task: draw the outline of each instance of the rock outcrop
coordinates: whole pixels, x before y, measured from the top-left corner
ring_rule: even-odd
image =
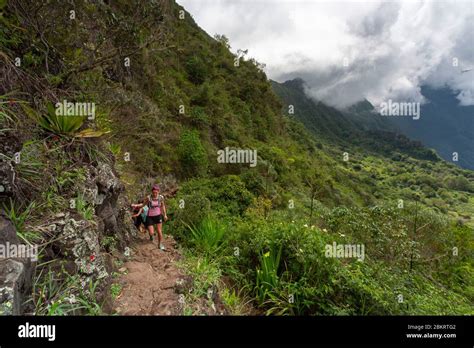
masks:
[[[17,257],[8,258],[9,252],[12,248],[16,248],[21,244],[16,234],[16,232],[11,222],[5,217],[0,214],[0,307],[0,315],[19,315],[24,314],[25,304],[30,297],[35,266],[35,262],[28,258],[15,258]]]
[[[12,134],[7,132],[2,132],[0,135],[0,315],[18,315],[23,314],[25,307],[25,303],[30,296],[35,265],[30,259],[24,258],[10,257],[10,250],[19,250],[18,246],[23,245],[18,238],[16,231],[12,223],[1,210],[1,206],[8,200],[15,197],[16,191],[16,174],[14,168],[15,157],[21,149],[21,144],[18,138]]]
[[[19,152],[21,148],[21,144],[17,138],[12,134],[8,132],[0,132],[0,202],[6,198],[13,197],[15,192],[15,177],[16,179],[13,163],[14,165],[15,155]]]
[[[45,211],[41,220],[36,222],[34,226],[28,224],[28,228],[42,233],[46,246],[42,256],[45,261],[61,259],[68,273],[79,275],[81,283],[86,287],[89,282],[100,281],[99,291],[106,294],[113,267],[112,257],[103,246],[112,241],[115,252],[123,253],[136,232],[126,208],[128,204],[124,194],[124,187],[113,168],[113,163],[105,161],[85,164],[85,180],[79,180],[71,190],[63,193],[70,197],[81,196],[87,206],[92,208],[92,213],[88,216],[83,216],[75,206],[65,206],[63,212],[55,213]],[[31,296],[32,284],[35,274],[35,263],[28,259],[8,258],[2,257],[0,261],[0,314],[9,315],[21,315],[27,310],[24,304]],[[0,196],[5,201],[18,199],[15,166],[11,159],[22,149],[16,138],[3,139],[0,149],[5,155],[0,163]],[[4,213],[0,221],[0,245],[21,245],[11,220],[10,222]]]
[[[49,230],[52,234],[53,242],[49,249],[50,257],[60,257],[74,262],[77,272],[84,277],[84,281],[102,279],[108,277],[111,270],[104,256],[103,241],[107,238],[116,242],[117,251],[123,251],[130,242],[135,232],[129,214],[122,208],[128,205],[123,197],[124,187],[110,165],[106,163],[100,163],[96,166],[86,166],[86,179],[75,186],[75,191],[82,194],[85,202],[94,208],[95,213],[92,220],[87,220],[76,212],[68,212],[57,214],[50,224]]]

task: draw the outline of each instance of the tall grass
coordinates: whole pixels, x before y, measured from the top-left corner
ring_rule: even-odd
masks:
[[[64,272],[57,273],[50,269],[45,267],[35,279],[33,286],[33,295],[31,301],[34,307],[35,315],[46,315],[50,316],[87,314],[88,315],[98,315],[102,314],[101,306],[97,300],[97,289],[98,281],[94,282],[91,280],[85,288],[82,288],[79,275],[70,275]]]
[[[42,153],[41,149],[42,145],[39,141],[34,140],[30,140],[23,143],[21,151],[20,160],[15,166],[15,170],[17,173],[20,180],[26,183],[31,187],[38,187],[38,180],[44,180],[44,175],[45,165],[43,161]]]
[[[25,209],[20,208],[14,204],[12,199],[8,204],[4,203],[3,205],[3,209],[6,214],[8,218],[12,223],[16,231],[17,236],[27,244],[31,244],[37,242],[41,239],[39,232],[35,232],[27,231],[25,227],[27,222],[30,218],[34,209],[36,208],[36,202],[31,202],[27,205]]]
[[[21,101],[10,99],[7,93],[4,95],[0,95],[0,127],[7,126],[14,126],[18,123],[18,119],[14,112],[8,107],[12,103],[24,103]],[[14,129],[12,128],[0,128],[0,132],[6,132]]]

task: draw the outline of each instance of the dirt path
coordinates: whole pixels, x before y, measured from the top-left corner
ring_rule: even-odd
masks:
[[[174,290],[178,280],[184,278],[182,273],[176,266],[175,261],[180,260],[180,255],[176,248],[176,243],[170,235],[165,235],[164,242],[167,251],[159,251],[157,239],[152,243],[145,234],[139,232],[139,236],[135,241],[131,248],[132,254],[131,260],[125,263],[121,269],[123,273],[118,282],[122,285],[122,290],[120,294],[114,302],[113,308],[116,313],[122,315],[177,315],[181,314],[178,293]]]

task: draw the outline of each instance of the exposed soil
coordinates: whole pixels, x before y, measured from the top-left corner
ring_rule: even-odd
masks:
[[[177,249],[175,240],[169,235],[164,235],[164,243],[166,251],[159,250],[157,239],[151,243],[147,234],[139,232],[139,236],[134,242],[131,248],[131,260],[125,263],[120,270],[123,274],[120,278],[119,282],[122,286],[122,290],[113,304],[113,308],[116,313],[122,315],[179,315],[183,313],[179,301],[179,295],[176,289],[176,285],[180,283],[179,280],[185,278],[181,270],[178,269],[175,263],[181,256]]]

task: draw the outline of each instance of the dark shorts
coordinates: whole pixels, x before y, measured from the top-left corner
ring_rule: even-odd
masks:
[[[163,221],[163,215],[159,214],[161,215],[153,216],[147,216],[145,223],[145,226],[149,226],[162,223]]]
[[[143,223],[143,219],[142,219],[141,215],[138,215],[138,216],[134,218],[134,224],[137,229],[139,229],[140,225]]]

